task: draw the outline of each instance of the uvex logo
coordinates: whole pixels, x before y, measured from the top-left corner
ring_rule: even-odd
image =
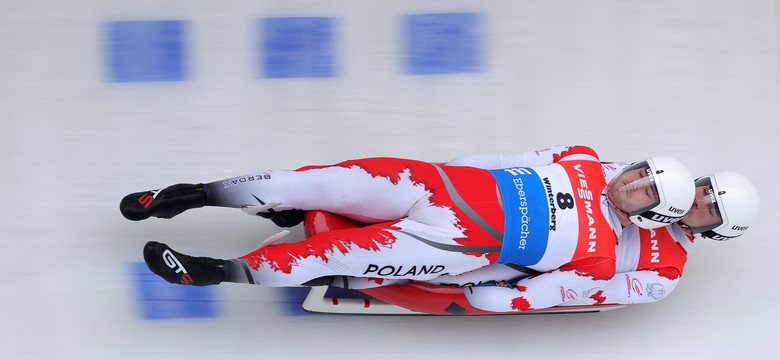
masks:
[[[680,209],[670,205],[669,210],[670,211],[676,214],[680,214],[681,215],[685,213],[685,211],[684,209]]]
[[[138,200],[139,203],[145,207],[143,208],[148,208],[149,206],[158,195],[161,191],[163,189],[156,189],[158,190],[154,190],[149,193],[141,195]]]
[[[665,223],[673,223],[679,220],[679,218],[669,217],[658,214],[654,214],[651,219],[651,220],[660,222]]]
[[[175,273],[182,273],[180,282],[183,284],[188,284],[192,282],[192,278],[191,277],[183,266],[179,261],[172,253],[170,250],[166,249],[162,255],[163,259],[167,266],[174,270]]]

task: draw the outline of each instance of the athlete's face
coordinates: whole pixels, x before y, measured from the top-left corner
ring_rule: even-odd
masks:
[[[655,184],[649,179],[649,167],[644,167],[622,172],[610,184],[607,192],[610,202],[624,212],[629,213],[659,203],[659,198]]]
[[[721,217],[712,199],[711,191],[712,189],[711,185],[705,185],[696,187],[696,196],[693,205],[689,211],[681,220],[682,222],[691,227],[704,227],[709,225],[718,224],[721,222]]]

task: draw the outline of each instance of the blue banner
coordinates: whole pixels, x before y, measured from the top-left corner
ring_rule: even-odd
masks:
[[[544,254],[546,249],[549,235],[549,208],[544,187],[540,178],[532,168],[510,168],[490,171],[496,180],[502,195],[505,215],[504,238],[501,252],[498,261],[500,263],[509,263],[530,266],[539,262]]]

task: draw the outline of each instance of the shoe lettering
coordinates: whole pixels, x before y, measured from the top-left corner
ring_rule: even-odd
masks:
[[[149,193],[143,195],[139,197],[138,202],[146,208],[148,208],[156,197],[157,197],[162,190],[163,189],[157,189],[159,190],[154,190]]]
[[[167,266],[174,270],[175,274],[181,272],[189,278],[189,276],[186,270],[176,257],[172,253],[171,251],[166,249],[163,253],[162,256]],[[190,280],[191,282],[191,277]]]
[[[149,194],[143,194],[143,195],[139,197],[138,202],[146,208],[148,208],[148,207],[154,199],[152,195],[151,197]]]
[[[174,269],[174,272],[177,273],[181,272],[183,273],[180,280],[180,284],[188,284],[193,282],[193,280],[184,267],[172,253],[171,251],[166,249],[163,253],[163,258],[165,262],[170,268]]]

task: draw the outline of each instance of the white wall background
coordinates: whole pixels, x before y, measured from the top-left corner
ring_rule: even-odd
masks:
[[[87,1],[0,1],[0,294],[0,354],[6,359],[144,359],[248,357],[274,359],[441,359],[507,356],[523,358],[634,359],[677,358],[716,359],[778,359],[779,289],[775,264],[780,245],[776,238],[778,180],[780,100],[778,2],[773,0],[577,1],[573,0],[411,1]],[[687,163],[696,175],[727,169],[743,172],[755,181],[764,198],[758,223],[740,240],[724,243],[699,240],[692,251],[681,285],[664,301],[599,314],[539,316],[422,317],[283,316],[276,307],[273,289],[231,284],[220,286],[223,317],[207,320],[140,320],[127,271],[127,263],[142,261],[141,248],[148,239],[166,242],[184,252],[231,258],[249,252],[276,229],[269,223],[226,209],[201,209],[170,220],[124,221],[116,205],[125,194],[181,182],[209,181],[268,168],[288,168],[369,156],[394,156],[441,162],[470,153],[526,151],[569,142],[591,145],[607,160],[632,160],[656,154],[672,155]],[[102,27],[106,21],[178,19],[191,21],[193,48],[189,82],[107,83]],[[329,16],[338,18],[339,77],[326,79],[258,79],[251,46],[254,19],[270,16]],[[485,61],[484,72],[411,77],[400,72],[398,16],[441,12],[479,12],[485,14]]]

